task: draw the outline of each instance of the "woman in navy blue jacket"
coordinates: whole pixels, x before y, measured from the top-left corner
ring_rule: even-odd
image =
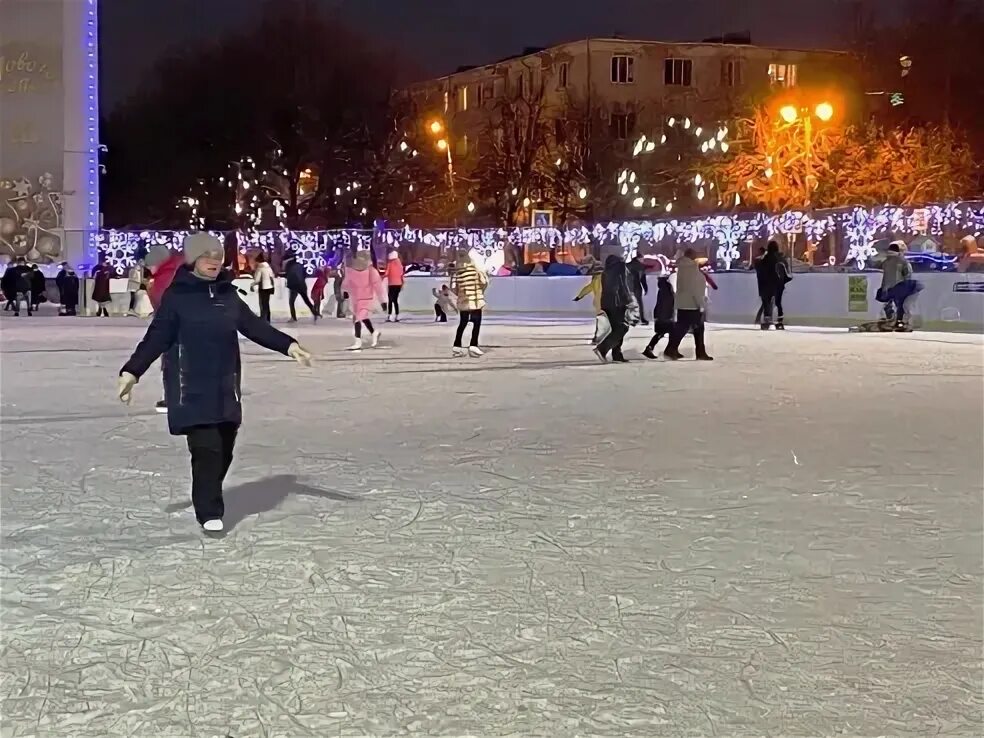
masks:
[[[122,401],[129,404],[134,385],[156,360],[164,354],[164,382],[170,434],[186,436],[191,457],[192,475],[192,499],[197,519],[207,531],[221,531],[224,508],[221,486],[232,460],[237,432],[242,420],[241,393],[241,365],[238,332],[261,346],[289,356],[304,365],[310,365],[310,354],[289,337],[258,317],[241,299],[227,272],[222,272],[223,245],[211,235],[199,233],[184,239],[185,266],[179,269],[142,341],[120,372],[119,395]]]

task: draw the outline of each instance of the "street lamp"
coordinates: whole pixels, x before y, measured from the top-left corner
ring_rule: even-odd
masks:
[[[433,135],[439,135],[443,130],[443,125],[439,120],[435,120],[430,123],[429,127],[430,131]]]
[[[809,207],[811,195],[811,181],[816,179],[813,173],[813,123],[814,117],[822,123],[827,123],[833,118],[835,111],[831,103],[825,101],[816,105],[812,111],[806,107],[800,107],[790,104],[783,106],[779,111],[780,118],[790,125],[796,123],[798,119],[802,118],[803,124],[805,147],[805,159],[807,167],[807,173],[804,180],[805,196],[805,205]]]
[[[436,148],[441,152],[446,154],[447,160],[448,177],[452,195],[454,197],[455,184],[454,181],[454,170],[452,150],[447,137],[441,137],[436,142]],[[434,119],[429,123],[427,127],[430,133],[434,136],[438,136],[445,132],[445,125],[440,119]]]

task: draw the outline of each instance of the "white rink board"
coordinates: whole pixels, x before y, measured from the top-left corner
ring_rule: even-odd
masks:
[[[237,736],[495,736],[980,735],[982,602],[982,339],[958,334],[857,334],[825,329],[792,329],[784,333],[712,326],[707,341],[715,363],[638,361],[647,332],[631,331],[627,366],[598,366],[586,342],[590,319],[488,316],[483,360],[450,360],[451,326],[434,325],[422,316],[384,328],[382,348],[351,356],[347,321],[302,322],[290,328],[320,359],[309,371],[243,342],[245,421],[227,487],[227,537],[205,540],[188,513],[187,450],[152,409],[161,387],[156,366],[139,384],[129,410],[113,398],[118,369],[147,326],[143,321],[0,316],[0,397],[3,668],[0,697],[4,736],[50,738]]]

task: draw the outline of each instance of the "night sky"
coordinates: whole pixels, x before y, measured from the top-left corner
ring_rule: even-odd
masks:
[[[459,65],[488,63],[520,51],[527,46],[546,46],[562,41],[615,35],[650,40],[691,41],[732,31],[751,31],[754,43],[805,48],[844,48],[854,0],[315,0],[363,34],[377,40],[416,68],[412,75],[419,78],[451,72]],[[212,38],[243,26],[255,18],[264,0],[101,0],[102,90],[103,108],[110,109],[133,91],[154,61],[168,49]],[[906,0],[862,0],[888,21],[901,14]]]

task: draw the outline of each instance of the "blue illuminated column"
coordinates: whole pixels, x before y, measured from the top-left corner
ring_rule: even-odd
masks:
[[[64,91],[64,226],[68,260],[81,265],[93,265],[97,261],[96,238],[101,225],[99,193],[100,162],[99,115],[99,67],[98,0],[62,0],[62,52]]]

